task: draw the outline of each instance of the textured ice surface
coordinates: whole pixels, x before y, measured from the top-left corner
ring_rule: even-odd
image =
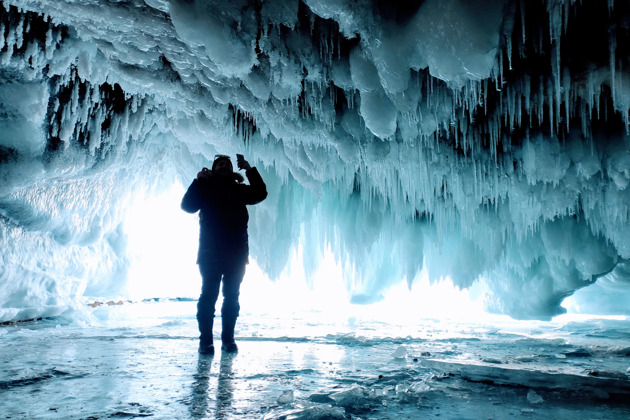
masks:
[[[240,318],[237,338],[240,350],[237,356],[217,353],[213,358],[196,354],[198,342],[194,314],[195,302],[155,302],[98,307],[82,322],[45,321],[0,327],[0,411],[10,418],[108,418],[113,417],[291,419],[415,419],[438,415],[443,418],[511,418],[526,413],[536,418],[625,419],[630,415],[630,380],[626,372],[630,359],[628,320],[594,319],[545,323],[513,321],[501,316],[482,322],[411,319],[389,324],[369,318],[337,319],[320,313],[296,313],[290,319],[248,314]],[[394,358],[395,351],[402,347],[408,350],[407,358]]]
[[[84,294],[115,295],[124,291],[130,264],[124,218],[135,201],[180,181],[185,186],[215,153],[243,153],[259,168],[269,187],[269,198],[251,212],[251,252],[269,276],[276,278],[299,243],[304,247],[306,273],[313,273],[328,246],[347,267],[346,285],[357,303],[375,301],[394,284],[416,281],[423,269],[434,280],[449,276],[458,287],[467,288],[482,280],[487,286],[486,309],[518,318],[549,319],[563,311],[562,301],[574,291],[594,284],[589,311],[627,313],[630,247],[630,45],[628,41],[629,2],[609,0],[429,0],[418,2],[283,0],[247,1],[191,0],[5,0],[0,13],[0,321],[52,315],[72,306]],[[599,292],[611,285],[621,293]]]

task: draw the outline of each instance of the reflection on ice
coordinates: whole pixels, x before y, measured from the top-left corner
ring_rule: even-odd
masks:
[[[192,386],[192,394],[190,404],[190,418],[196,418],[206,417],[209,412],[214,412],[214,418],[219,419],[229,418],[232,407],[234,389],[233,384],[234,379],[232,371],[232,365],[234,358],[234,354],[221,354],[218,366],[218,378],[212,374],[212,370],[217,369],[216,360],[213,365],[213,357],[206,355],[199,355],[197,365],[197,369]]]
[[[211,365],[211,359],[200,355],[197,366],[197,371],[194,377],[194,381],[192,387],[192,394],[190,408],[190,415],[194,418],[202,417],[208,410],[209,402],[210,375]]]
[[[244,314],[237,335],[240,351],[236,356],[218,353],[214,357],[198,355],[194,301],[163,301],[94,308],[83,321],[56,319],[24,324],[6,325],[0,328],[0,411],[10,418],[104,418],[121,417],[249,419],[348,419],[352,418],[411,419],[439,415],[445,418],[508,418],[525,415],[535,418],[628,418],[630,414],[630,322],[626,319],[581,319],[540,322],[519,322],[500,317],[482,322],[410,319],[387,323],[364,315],[335,320],[320,313],[296,313],[280,316]]]

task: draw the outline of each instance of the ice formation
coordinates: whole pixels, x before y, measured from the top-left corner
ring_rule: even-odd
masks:
[[[114,293],[125,281],[128,264],[122,215],[133,198],[179,180],[186,184],[215,153],[245,153],[261,170],[271,193],[263,205],[252,211],[250,233],[252,255],[272,278],[280,272],[298,241],[303,245],[307,271],[314,270],[328,245],[351,273],[348,283],[356,302],[373,301],[394,282],[412,282],[425,269],[433,280],[448,276],[462,289],[482,280],[488,285],[487,309],[519,318],[547,319],[562,312],[561,301],[578,289],[603,282],[618,290],[611,299],[621,303],[630,296],[630,50],[630,3],[619,0],[427,0],[418,2],[354,0],[244,0],[228,2],[213,0],[3,0],[0,15],[0,321],[58,314],[86,293]],[[609,300],[599,298],[596,310],[606,310]]]

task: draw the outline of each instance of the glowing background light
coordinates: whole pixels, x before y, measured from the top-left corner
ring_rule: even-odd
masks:
[[[182,211],[180,205],[185,190],[181,183],[176,183],[157,195],[140,198],[129,210],[125,223],[125,229],[128,235],[128,249],[130,261],[129,277],[127,292],[130,298],[135,300],[147,298],[166,297],[199,297],[200,277],[195,263],[198,243],[198,218]]]
[[[484,316],[482,284],[467,290],[459,290],[448,278],[432,284],[424,271],[409,287],[405,281],[389,289],[380,302],[367,305],[351,304],[341,263],[336,262],[332,250],[326,249],[320,266],[307,282],[303,262],[303,248],[299,244],[292,254],[289,263],[278,279],[273,280],[267,277],[252,257],[241,290],[242,313],[277,315],[309,312],[338,319],[356,316],[387,321],[415,320],[428,317],[447,318],[472,318]],[[171,298],[180,297],[196,299],[200,294],[201,279],[196,262],[199,228],[197,215],[190,215],[180,210],[180,202],[186,188],[180,183],[176,183],[159,194],[139,198],[129,211],[125,223],[130,259],[129,280],[127,286],[128,299],[137,300],[152,298]]]

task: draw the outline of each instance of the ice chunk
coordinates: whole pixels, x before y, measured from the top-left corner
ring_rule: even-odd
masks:
[[[228,77],[238,76],[242,77],[247,75],[256,62],[256,56],[254,50],[250,48],[247,41],[239,38],[239,33],[231,27],[237,22],[231,20],[227,12],[221,15],[218,10],[213,7],[212,3],[201,1],[178,1],[170,1],[169,9],[171,20],[180,38],[192,49],[204,47],[208,58],[216,65],[219,72]],[[219,16],[228,17],[223,21]]]
[[[417,40],[414,60],[421,66],[428,66],[432,75],[460,87],[468,79],[480,79],[488,77],[495,63],[502,15],[496,6],[500,4],[487,0],[477,0],[470,2],[459,0],[432,0],[426,2],[409,24],[410,32],[414,34]]]
[[[278,397],[277,402],[280,404],[289,404],[293,402],[294,400],[294,392],[291,390],[287,390],[282,392],[282,394]]]
[[[408,351],[406,347],[402,346],[400,346],[393,352],[392,357],[396,359],[402,359],[407,357]]]
[[[357,409],[363,408],[367,406],[370,402],[366,395],[365,389],[360,386],[356,386],[349,389],[337,392],[330,395],[330,398],[334,401],[337,406],[346,408]]]
[[[262,419],[274,419],[278,418],[282,419],[311,420],[343,420],[347,418],[344,409],[339,407],[333,407],[325,405],[315,405],[317,406],[295,408],[290,410],[284,411],[278,415],[270,416],[263,416]]]
[[[544,402],[543,398],[534,391],[530,389],[527,394],[527,401],[532,404],[538,404]]]

